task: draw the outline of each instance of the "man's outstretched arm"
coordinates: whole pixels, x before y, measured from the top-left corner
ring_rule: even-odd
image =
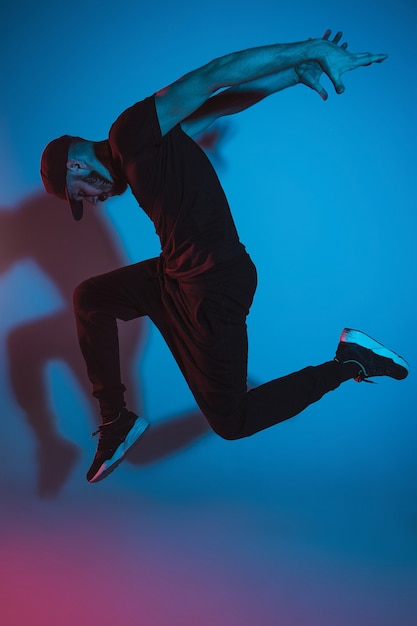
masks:
[[[187,118],[198,109],[220,89],[252,82],[304,63],[317,63],[320,67],[320,73],[325,72],[332,82],[337,93],[341,93],[345,90],[341,78],[342,74],[358,67],[385,60],[386,54],[351,53],[343,46],[337,46],[338,40],[329,41],[326,36],[321,39],[312,39],[302,42],[290,44],[279,44],[254,48],[231,54],[215,59],[206,65],[189,73],[156,94],[156,107],[162,134],[166,134],[173,127]]]

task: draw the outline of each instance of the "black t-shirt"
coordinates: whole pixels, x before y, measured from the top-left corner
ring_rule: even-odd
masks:
[[[199,274],[242,253],[244,249],[239,240],[227,200],[213,167],[203,150],[177,125],[162,138],[155,106],[155,98],[151,96],[124,111],[110,129],[109,141],[113,157],[123,173],[137,201],[153,222],[160,241],[167,274],[174,278],[189,277]]]

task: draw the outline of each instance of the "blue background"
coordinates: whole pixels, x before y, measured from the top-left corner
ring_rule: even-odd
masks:
[[[417,623],[416,573],[416,384],[414,379],[416,274],[416,99],[415,62],[416,4],[403,0],[338,3],[214,0],[209,3],[120,1],[16,2],[0,9],[0,304],[0,393],[2,409],[0,619],[5,626],[38,625],[130,624],[141,626],[277,626],[388,626]],[[226,442],[209,433],[172,358],[155,329],[145,322],[122,328],[125,376],[131,378],[131,404],[153,424],[134,456],[101,484],[89,486],[84,479],[97,443],[89,438],[97,419],[77,353],[69,297],[76,283],[93,273],[158,254],[160,248],[152,227],[128,193],[75,225],[63,204],[43,194],[39,174],[39,157],[47,141],[66,132],[99,141],[122,110],[212,58],[247,47],[319,36],[328,28],[342,29],[352,51],[389,52],[387,62],[345,75],[346,93],[337,97],[326,78],[329,101],[299,85],[227,121],[213,157],[229,200],[239,232],[258,268],[259,286],[248,322],[250,344],[249,377],[257,383],[333,358],[342,327],[360,328],[395,349],[409,361],[412,372],[405,382],[382,379],[377,386],[349,382],[292,420],[244,441]]]

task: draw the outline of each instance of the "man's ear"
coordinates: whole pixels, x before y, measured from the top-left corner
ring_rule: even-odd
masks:
[[[89,166],[84,162],[77,159],[69,159],[67,162],[67,169],[69,172],[76,173],[80,170],[88,170]]]

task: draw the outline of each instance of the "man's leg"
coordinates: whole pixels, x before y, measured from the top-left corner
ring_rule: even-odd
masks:
[[[244,436],[251,433],[254,423],[254,417],[259,416],[258,423],[264,428],[294,416],[303,410],[310,404],[317,401],[326,393],[336,388],[343,382],[350,379],[369,382],[368,378],[378,376],[388,376],[398,380],[404,379],[408,374],[408,365],[405,360],[394,352],[360,331],[345,328],[342,332],[334,360],[315,367],[308,367],[298,372],[270,382],[251,391],[247,394],[245,406],[245,427]]]
[[[248,436],[295,416],[347,380],[353,379],[360,382],[374,376],[389,376],[400,381],[408,375],[408,365],[401,357],[361,332],[344,329],[341,336],[335,359],[320,365],[307,367],[299,371],[271,381],[249,391],[241,397],[236,396],[236,409],[225,416],[223,409],[227,405],[228,399],[220,393],[203,394],[204,401],[207,405],[206,414],[213,429],[226,439],[235,439]],[[345,339],[348,332],[354,332],[356,343]]]
[[[81,283],[74,292],[74,309],[80,346],[87,368],[87,372],[93,387],[93,395],[98,399],[103,422],[113,417],[124,405],[124,386],[121,379],[118,330],[117,320],[127,321],[149,314],[153,309],[158,307],[159,298],[157,272],[157,258],[122,268],[109,273],[91,278]]]
[[[145,431],[148,425],[146,421],[125,408],[124,395],[125,388],[121,379],[117,320],[127,321],[141,316],[148,315],[160,307],[158,272],[158,259],[152,259],[147,261],[119,269],[109,273],[86,280],[77,287],[74,293],[74,308],[80,345],[86,364],[89,378],[93,386],[93,395],[98,399],[103,423],[96,432],[100,434],[96,456],[87,475],[88,482],[95,482],[107,476],[123,459],[127,452]]]
[[[180,367],[200,408],[215,432],[227,439],[235,439],[245,437],[295,416],[324,395],[349,379],[361,377],[360,371],[367,371],[369,363],[373,373],[366,373],[362,378],[375,375],[387,375],[400,378],[407,375],[407,364],[401,359],[394,368],[391,364],[393,353],[376,342],[368,341],[363,333],[349,335],[350,340],[342,341],[337,353],[339,358],[317,366],[311,366],[247,391],[247,344],[246,317],[250,307],[256,283],[254,267],[247,258],[240,261],[181,284],[166,279],[163,290],[166,310],[171,317],[170,325],[161,331]],[[352,337],[364,344],[355,349]],[[379,345],[382,350],[378,356]]]

